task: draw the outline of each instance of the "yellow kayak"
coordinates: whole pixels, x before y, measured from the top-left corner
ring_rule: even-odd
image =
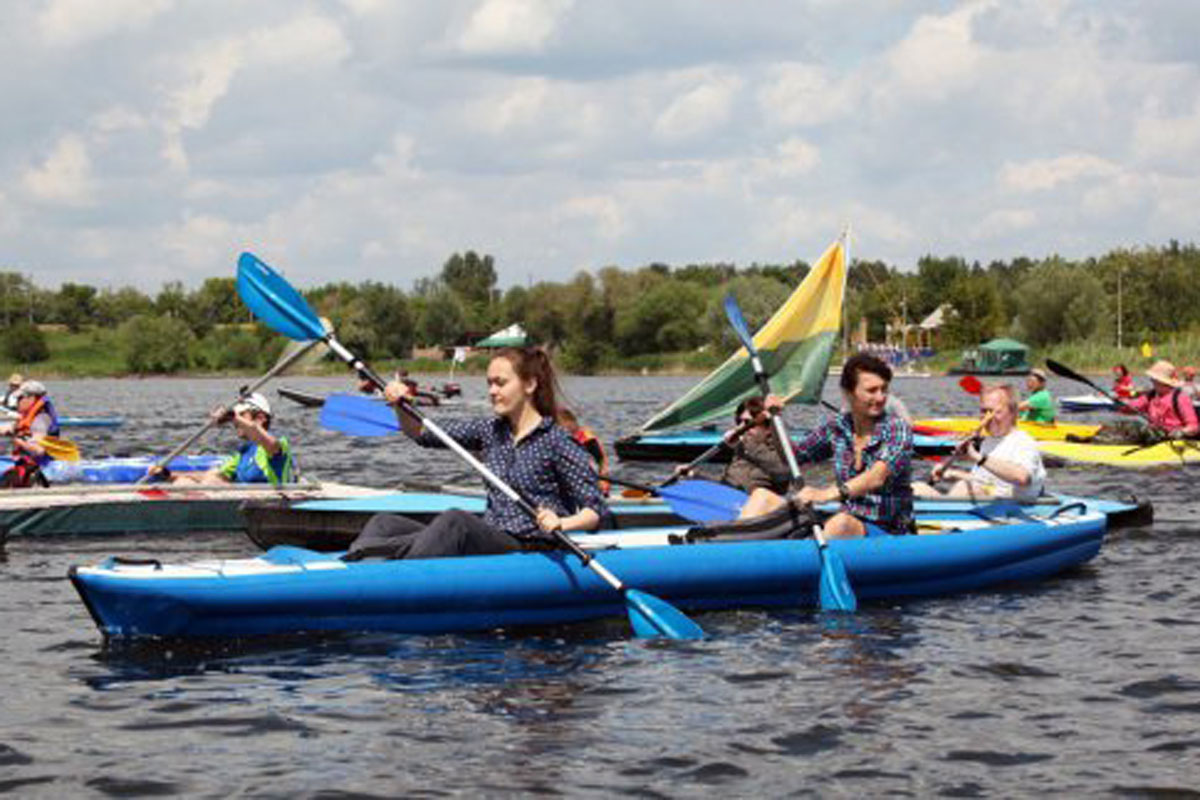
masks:
[[[1065,441],[1068,434],[1084,438],[1094,436],[1101,426],[1096,425],[1065,423],[1042,423],[1022,420],[1018,422],[1018,427],[1038,441]],[[980,422],[979,418],[963,417],[950,417],[946,418],[931,418],[915,420],[913,424],[915,432],[935,434],[964,434],[974,432],[979,426]]]
[[[1054,441],[1047,441],[1038,443],[1039,451],[1047,462],[1098,464],[1131,468],[1143,468],[1200,463],[1200,445],[1195,442],[1164,442],[1145,448],[1135,449],[1135,445],[1092,444]]]

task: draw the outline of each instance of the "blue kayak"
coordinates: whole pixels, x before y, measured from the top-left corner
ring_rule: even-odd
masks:
[[[279,546],[256,558],[204,561],[179,565],[111,558],[96,566],[71,568],[68,575],[100,630],[108,637],[237,637],[323,631],[379,631],[440,633],[574,622],[625,615],[624,599],[575,557],[558,551],[424,560],[343,562],[337,555]],[[1100,551],[1106,528],[1106,516],[1069,504],[1036,519],[1028,515],[946,524],[940,535],[882,536],[830,544],[843,559],[851,583],[860,601],[953,594],[1009,583],[1041,580],[1090,560]],[[594,542],[596,558],[627,584],[689,611],[743,607],[816,607],[821,559],[813,539],[728,543],[662,544],[661,531],[634,531],[576,536],[581,543]]]
[[[694,459],[721,441],[723,432],[714,428],[650,434],[637,434],[618,439],[613,445],[618,457],[624,461],[659,461],[685,463]],[[914,450],[918,456],[937,456],[946,455],[953,451],[956,442],[953,437],[916,434],[914,438]],[[731,450],[723,448],[710,460],[715,463],[728,463]],[[794,442],[800,442],[808,432],[794,429],[790,435]]]
[[[58,419],[60,427],[116,428],[124,424],[124,418],[119,416],[95,417],[63,416]]]
[[[319,551],[338,551],[347,549],[373,514],[399,514],[424,522],[446,510],[457,509],[482,515],[486,501],[480,494],[399,492],[369,496],[284,503],[273,501],[245,502],[241,508],[249,539],[264,550],[279,545],[291,545]],[[1081,503],[1089,510],[1107,515],[1109,527],[1145,525],[1153,520],[1153,508],[1149,502],[1131,498],[1125,500],[1047,495],[1032,502],[1019,503],[1015,507],[1036,515],[1073,503]],[[664,502],[651,499],[633,501],[610,498],[613,528],[624,529],[688,524]],[[1014,507],[1013,500],[980,501],[939,499],[914,501],[914,511],[918,519],[934,517],[969,519],[987,515],[998,508],[1006,513]],[[837,512],[836,503],[817,508],[819,512],[827,515]]]
[[[157,463],[159,457],[140,456],[136,457],[87,459],[78,461],[52,461],[42,469],[51,484],[84,483],[129,484],[134,483],[143,477],[151,466]],[[174,472],[205,471],[223,462],[227,456],[214,455],[187,455],[178,457],[170,462],[169,467]],[[0,457],[0,473],[13,465],[12,458]]]

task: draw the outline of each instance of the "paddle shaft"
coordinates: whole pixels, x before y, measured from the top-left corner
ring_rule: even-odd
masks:
[[[758,419],[751,419],[740,423],[716,444],[707,449],[694,459],[685,465],[661,484],[660,487],[669,487],[683,478],[686,473],[710,459],[729,446],[732,441],[736,441],[752,427],[758,423]],[[631,488],[644,488],[639,486],[632,486]],[[654,492],[649,487],[644,490]]]
[[[315,339],[286,358],[278,362],[264,375],[248,387],[239,392],[239,400],[255,392],[270,380],[283,371],[322,341]],[[220,421],[211,418],[185,441],[156,463],[151,470],[165,468],[170,462],[183,453]],[[147,474],[138,479],[137,484],[144,484],[150,479],[151,474],[149,470]]]
[[[1065,365],[1048,358],[1046,362],[1051,371],[1063,377],[1085,384],[1117,405],[1144,418],[1148,422],[1153,423],[1148,414],[1137,409],[1107,391],[1086,377],[1076,372]]]
[[[406,406],[402,411],[398,408],[398,413],[408,413],[420,421],[423,427],[434,435],[449,449],[461,458],[492,486],[502,493],[529,515],[536,520],[538,512],[529,502],[448,434],[438,425],[423,414],[411,403],[401,401]],[[559,527],[549,532],[558,543],[573,553],[598,574],[614,589],[623,594],[627,589],[622,582],[563,532]],[[369,379],[382,392],[387,385],[380,376],[343,346],[330,333],[325,340],[330,349],[354,369]]]

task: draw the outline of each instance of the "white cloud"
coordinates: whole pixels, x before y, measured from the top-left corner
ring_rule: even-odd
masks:
[[[798,137],[792,137],[777,145],[775,164],[780,174],[785,175],[796,175],[810,172],[820,163],[820,153],[817,147]]]
[[[1048,159],[1038,159],[1017,163],[1006,163],[1000,171],[999,182],[1003,188],[1020,192],[1031,192],[1051,190],[1065,184],[1073,183],[1090,178],[1108,178],[1119,174],[1120,167],[1102,158],[1087,153],[1075,153]]]
[[[854,103],[852,92],[837,82],[825,68],[815,64],[790,63],[774,67],[769,78],[757,94],[758,105],[765,118],[773,124],[789,127],[815,126],[842,118],[853,111]]]
[[[40,165],[26,170],[23,181],[25,188],[40,201],[78,207],[90,203],[93,197],[92,166],[84,139],[76,134],[66,134],[59,139],[51,152]]]
[[[655,120],[653,130],[656,137],[665,140],[677,140],[699,136],[725,124],[730,118],[733,102],[744,81],[735,76],[726,74],[713,74],[706,72],[695,78],[695,84],[679,94]]]
[[[540,52],[553,37],[562,18],[572,8],[573,0],[485,0],[471,16],[457,39],[457,46],[465,53],[473,55],[502,55]]]
[[[62,47],[76,46],[92,40],[100,39],[120,31],[145,27],[155,18],[171,9],[173,5],[172,0],[51,0],[45,6],[37,20],[39,31],[48,43]]]
[[[992,2],[969,2],[943,16],[924,16],[918,19],[908,36],[888,54],[887,63],[893,90],[901,86],[906,95],[916,95],[930,100],[943,98],[950,92],[966,89],[974,84],[981,56],[980,47],[972,38],[972,23],[977,14],[992,6]]]
[[[1004,236],[1031,228],[1037,223],[1037,215],[1032,209],[998,209],[987,214],[985,218],[973,227],[973,235],[986,239]]]

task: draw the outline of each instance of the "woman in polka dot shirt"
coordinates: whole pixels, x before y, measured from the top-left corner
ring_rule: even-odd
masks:
[[[538,510],[535,520],[499,490],[489,485],[487,508],[482,518],[457,509],[444,512],[426,525],[397,515],[376,515],[370,519],[345,556],[348,561],[373,556],[399,559],[492,554],[550,547],[549,532],[557,528],[567,531],[596,529],[607,510],[595,470],[585,450],[557,423],[557,381],[548,355],[539,348],[505,348],[494,356],[487,370],[488,393],[494,417],[465,421],[447,421],[439,426],[464,448],[478,453],[486,466]],[[411,415],[401,414],[404,430],[422,447],[445,447]],[[384,393],[390,403],[411,396],[411,388],[400,382],[392,382]]]

